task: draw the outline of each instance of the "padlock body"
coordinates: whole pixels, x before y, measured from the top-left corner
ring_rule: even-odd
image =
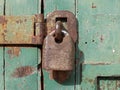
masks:
[[[75,52],[75,48],[74,43],[72,39],[69,34],[65,31],[62,31],[62,32],[64,35],[64,37],[61,43],[57,43],[55,40],[54,33],[56,31],[53,31],[49,34],[48,34],[44,41],[43,46],[43,50],[42,63],[42,67],[47,70],[60,70],[64,71],[68,70],[72,70],[74,67]]]

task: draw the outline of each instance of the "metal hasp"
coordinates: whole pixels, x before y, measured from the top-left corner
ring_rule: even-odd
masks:
[[[57,82],[62,83],[68,79],[72,70],[74,69],[75,53],[75,43],[77,39],[77,23],[76,18],[71,12],[67,11],[56,11],[52,13],[51,13],[48,15],[46,24],[47,26],[47,35],[45,39],[44,38],[42,57],[42,67],[47,70],[50,74],[50,78],[53,79],[55,79]]]
[[[39,15],[27,16],[0,16],[0,45],[4,45],[5,43],[5,45],[18,44],[30,44],[37,45],[42,44],[45,33],[45,27],[44,18],[43,14],[37,14]]]
[[[68,11],[54,11],[48,15],[45,23],[44,15],[42,14],[38,14],[31,16],[0,16],[0,45],[43,45],[42,59],[42,67],[48,71],[50,72],[50,77],[61,83],[65,81],[65,80],[69,78],[71,72],[74,68],[75,54],[75,43],[77,39],[77,22],[76,18],[74,14]],[[25,74],[23,76],[29,75],[25,72],[26,73],[22,72],[23,70],[26,71],[28,70],[26,68],[29,70],[29,67],[26,67],[24,68],[19,68],[14,72],[13,76],[17,74],[15,73],[20,73],[19,75],[15,76],[16,77],[22,77],[21,73],[23,73]],[[32,70],[30,67],[30,72],[31,74]],[[20,72],[18,72],[19,69]]]

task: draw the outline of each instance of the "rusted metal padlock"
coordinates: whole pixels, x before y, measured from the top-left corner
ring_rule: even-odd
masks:
[[[50,72],[50,76],[57,81],[61,83],[62,82],[66,80],[69,76],[70,71],[72,71],[74,67],[75,51],[75,47],[74,42],[70,35],[69,34],[66,30],[63,30],[63,26],[61,21],[57,21],[56,24],[56,30],[53,31],[47,35],[44,41],[43,48],[42,66],[42,67]]]

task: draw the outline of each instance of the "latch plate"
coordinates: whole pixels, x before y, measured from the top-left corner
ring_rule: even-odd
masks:
[[[44,32],[43,33],[44,29],[43,31],[44,27],[44,18],[42,14],[38,14],[40,15],[26,16],[0,16],[0,45],[5,44],[5,45],[10,44],[32,44],[37,45],[42,44]]]

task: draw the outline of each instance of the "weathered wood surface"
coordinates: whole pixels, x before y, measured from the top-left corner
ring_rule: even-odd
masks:
[[[98,89],[97,88],[97,79],[95,79],[99,76],[120,76],[120,71],[119,73],[120,67],[120,43],[119,41],[120,35],[119,36],[120,30],[120,11],[120,1],[118,0],[77,0],[76,2],[77,6],[76,10],[79,23],[79,29],[78,48],[77,50],[79,51],[77,54],[77,71],[79,73],[75,75],[77,75],[77,83],[80,85],[76,85],[76,90],[100,90]],[[116,83],[116,80],[113,80],[113,85],[110,85],[102,84],[102,81],[100,81],[100,86],[101,90],[119,90],[119,85],[117,85],[117,88],[114,82],[115,81]],[[110,80],[103,80],[104,83],[106,83]]]
[[[0,89],[3,90],[4,90],[4,79],[5,81],[4,72],[4,54],[3,56],[4,50],[3,49],[5,48],[1,47],[0,48]],[[3,15],[4,13],[4,0],[0,0],[0,15]]]
[[[37,66],[39,61],[38,60],[38,49],[35,47],[19,47],[15,46],[17,47],[5,47],[5,90],[40,90],[40,84],[39,75],[37,71]],[[6,0],[6,4],[5,13],[7,15],[32,15],[38,13],[39,9],[39,0],[10,0]],[[27,73],[31,75],[26,76],[26,72]],[[25,66],[29,68],[27,69],[23,68],[26,67]],[[21,70],[19,69],[21,66]],[[22,71],[23,73],[19,73]]]
[[[1,90],[4,90],[4,82],[5,78],[4,73],[4,62],[3,53],[4,55],[3,47],[0,47],[0,86]]]

